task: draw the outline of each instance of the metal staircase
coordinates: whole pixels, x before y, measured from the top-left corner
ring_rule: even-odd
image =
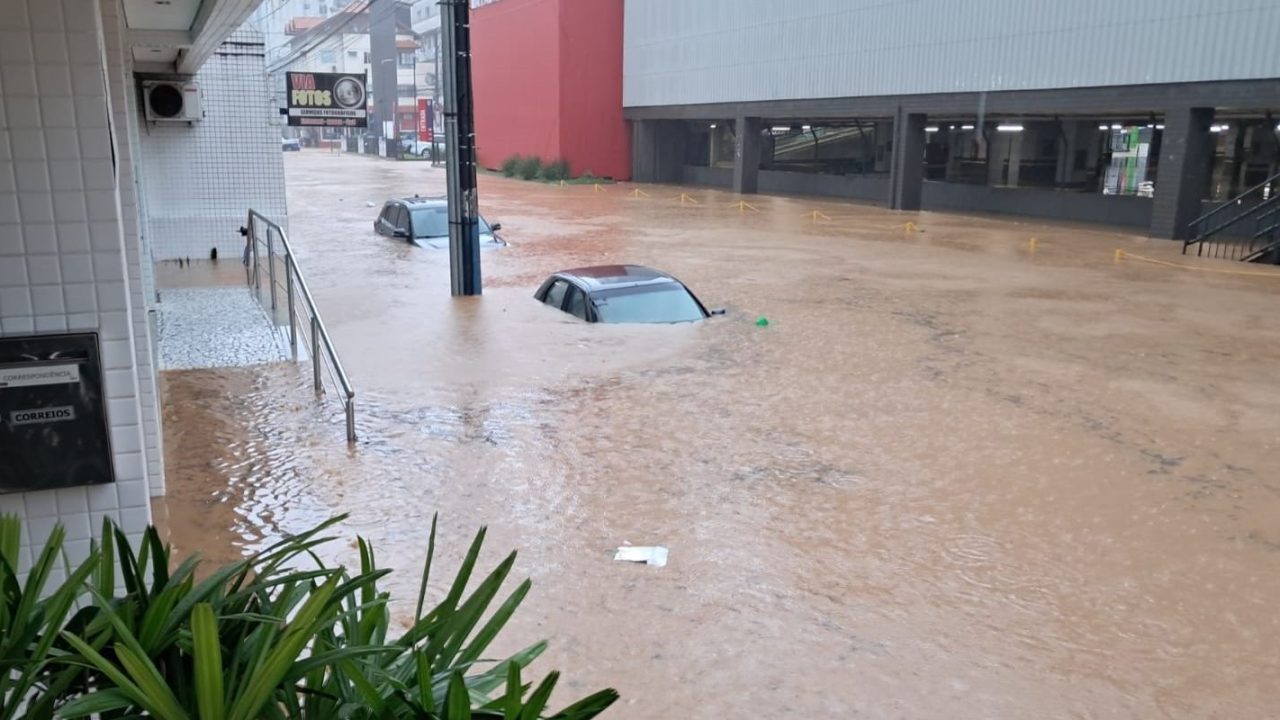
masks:
[[[1194,245],[1197,249],[1197,256],[1272,264],[1280,264],[1280,172],[1214,208],[1190,223],[1190,238],[1184,242],[1183,255]]]

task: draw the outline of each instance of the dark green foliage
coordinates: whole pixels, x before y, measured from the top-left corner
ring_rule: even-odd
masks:
[[[147,716],[171,720],[236,720],[324,718],[462,720],[466,718],[588,720],[618,699],[614,690],[601,691],[553,715],[542,711],[558,675],[551,673],[531,695],[520,674],[547,646],[542,641],[500,661],[486,659],[485,652],[530,590],[526,579],[494,606],[516,559],[514,552],[467,592],[486,532],[476,535],[444,599],[433,607],[425,605],[436,536],[434,520],[414,620],[405,633],[393,638],[388,596],[377,585],[390,571],[377,569],[372,546],[358,537],[361,562],[357,572],[324,566],[313,549],[334,539],[325,535],[339,517],[198,579],[194,558],[171,569],[171,551],[150,527],[137,551],[108,520],[87,559],[54,588],[48,581],[60,558],[63,532],[56,528],[23,584],[15,571],[20,526],[15,518],[0,516],[0,720],[98,717],[108,720]]]
[[[541,176],[543,180],[553,182],[570,179],[570,168],[568,162],[561,158],[547,163],[542,169]]]
[[[522,159],[517,170],[519,177],[525,180],[531,180],[537,178],[541,170],[542,166],[541,159],[537,156],[527,156]]]

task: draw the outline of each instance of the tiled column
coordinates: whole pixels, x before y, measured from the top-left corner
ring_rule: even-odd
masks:
[[[926,115],[908,113],[899,108],[893,127],[894,139],[892,160],[889,205],[892,210],[919,210],[921,206],[925,137]]]
[[[1184,239],[1189,236],[1189,223],[1201,214],[1201,204],[1212,164],[1213,140],[1209,128],[1214,118],[1214,108],[1172,108],[1166,112],[1152,211],[1151,236],[1170,239]]]
[[[103,82],[105,65],[104,31],[97,3],[74,0],[0,0],[0,108],[5,121],[0,128],[0,336],[85,330],[99,332],[116,483],[0,496],[0,512],[16,513],[25,519],[20,562],[25,569],[55,523],[65,524],[68,534],[66,549],[72,562],[87,556],[90,538],[106,515],[117,519],[130,536],[138,538],[150,519],[131,302],[108,99]]]
[[[762,122],[760,118],[740,117],[735,122],[735,151],[733,181],[733,189],[735,193],[752,194],[757,192],[759,171],[761,156],[761,136]]]

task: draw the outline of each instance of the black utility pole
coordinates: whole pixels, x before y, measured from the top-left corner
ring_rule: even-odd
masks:
[[[451,279],[452,295],[457,296],[481,295],[481,280],[474,126],[471,73],[469,0],[441,0],[441,34],[443,42],[444,89]]]
[[[376,136],[387,138],[388,142],[396,137],[395,122],[398,117],[397,58],[396,38],[399,2],[395,0],[375,0],[368,5],[370,32],[370,59],[374,105],[378,123],[371,128]],[[392,123],[388,129],[387,121]]]

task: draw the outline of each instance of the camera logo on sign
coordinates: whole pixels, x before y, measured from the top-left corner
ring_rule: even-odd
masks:
[[[75,409],[71,406],[50,407],[11,411],[10,416],[10,424],[15,426],[48,423],[75,419]]]

